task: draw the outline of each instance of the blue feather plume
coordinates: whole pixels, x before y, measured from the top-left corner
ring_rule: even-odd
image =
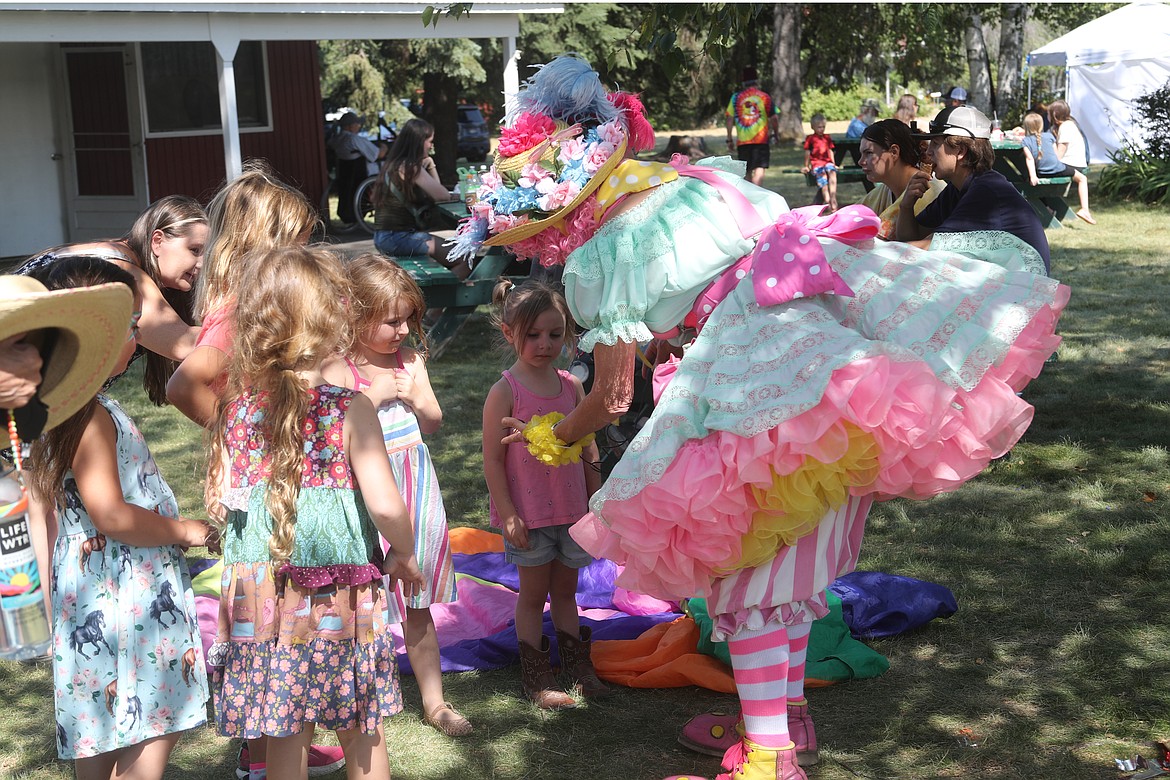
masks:
[[[452,239],[448,241],[443,245],[453,248],[448,252],[448,258],[455,261],[464,260],[471,261],[475,258],[480,247],[488,235],[488,222],[486,218],[480,217],[474,217],[466,220]]]
[[[575,54],[564,54],[544,65],[523,85],[517,97],[517,107],[509,119],[524,111],[546,115],[569,124],[577,122],[604,123],[617,118],[618,110],[607,98],[607,93],[598,75],[586,61]]]

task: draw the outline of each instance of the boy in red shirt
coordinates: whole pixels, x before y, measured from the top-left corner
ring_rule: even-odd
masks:
[[[830,211],[836,211],[838,207],[836,192],[836,174],[837,168],[834,162],[834,144],[831,138],[825,134],[826,120],[823,114],[817,113],[809,120],[814,133],[806,137],[803,146],[806,151],[802,173],[812,173],[821,192],[823,202],[829,205]]]

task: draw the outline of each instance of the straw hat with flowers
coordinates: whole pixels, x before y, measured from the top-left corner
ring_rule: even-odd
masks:
[[[517,94],[517,108],[509,115],[498,145],[494,165],[483,177],[471,218],[463,222],[453,243],[452,259],[470,258],[480,246],[508,246],[523,256],[538,256],[542,263],[564,262],[565,247],[584,242],[593,220],[573,217],[628,153],[652,148],[655,139],[638,98],[628,93],[606,91],[587,62],[573,55],[562,55],[543,67]],[[552,229],[546,242],[531,240]],[[558,247],[551,260],[543,248]]]

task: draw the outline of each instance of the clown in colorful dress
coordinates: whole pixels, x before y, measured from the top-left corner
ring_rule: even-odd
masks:
[[[743,181],[741,165],[726,158],[659,164],[626,156],[653,148],[653,134],[635,95],[606,92],[587,62],[565,55],[545,66],[523,86],[473,214],[456,235],[456,252],[469,257],[479,245],[505,245],[546,265],[562,263],[566,297],[596,363],[593,390],[557,427],[554,441],[574,443],[629,408],[638,345],[655,340],[681,346],[681,355],[656,371],[657,406],[571,533],[589,553],[623,565],[618,585],[666,599],[706,596],[714,622],[713,639],[727,640],[742,708],[744,737],[724,756],[725,778],[806,778],[801,765],[816,761],[815,735],[802,690],[810,622],[826,613],[824,588],[856,565],[868,510],[874,500],[921,499],[957,489],[1010,449],[1026,430],[1034,409],[1017,395],[1061,342],[1053,332],[1070,290],[1053,279],[1027,271],[1021,256],[997,250],[994,263],[980,258],[977,243],[969,253],[924,250],[897,242],[874,241],[879,219],[865,207],[847,207],[824,218],[813,208],[790,210],[782,196]],[[548,442],[547,431],[523,431],[527,422],[506,417],[500,424],[504,441]]]

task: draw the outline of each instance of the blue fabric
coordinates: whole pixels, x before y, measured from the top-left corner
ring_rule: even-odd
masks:
[[[945,618],[957,612],[957,602],[949,589],[941,585],[907,577],[879,572],[856,571],[839,578],[827,588],[842,600],[842,615],[855,638],[871,638],[892,636],[918,627],[936,618]]]
[[[419,231],[391,231],[377,230],[374,235],[374,245],[382,254],[392,257],[417,256],[428,256],[430,251],[429,242],[433,237],[430,233]]]
[[[1042,177],[1047,177],[1067,175],[1071,176],[1072,169],[1060,160],[1055,145],[1055,139],[1051,132],[1043,132],[1039,144],[1034,135],[1027,135],[1021,140],[1021,144],[1030,151],[1036,164],[1037,174]]]
[[[1046,271],[1050,268],[1050,251],[1043,227],[1029,203],[999,171],[991,170],[970,176],[962,188],[951,186],[944,188],[934,200],[916,215],[916,221],[922,226],[934,232],[955,233],[986,230],[998,230],[1010,233],[1036,249],[1043,259]]]
[[[863,121],[856,117],[854,117],[847,129],[846,134],[846,138],[852,139],[857,138],[861,138],[865,130],[868,126]]]

